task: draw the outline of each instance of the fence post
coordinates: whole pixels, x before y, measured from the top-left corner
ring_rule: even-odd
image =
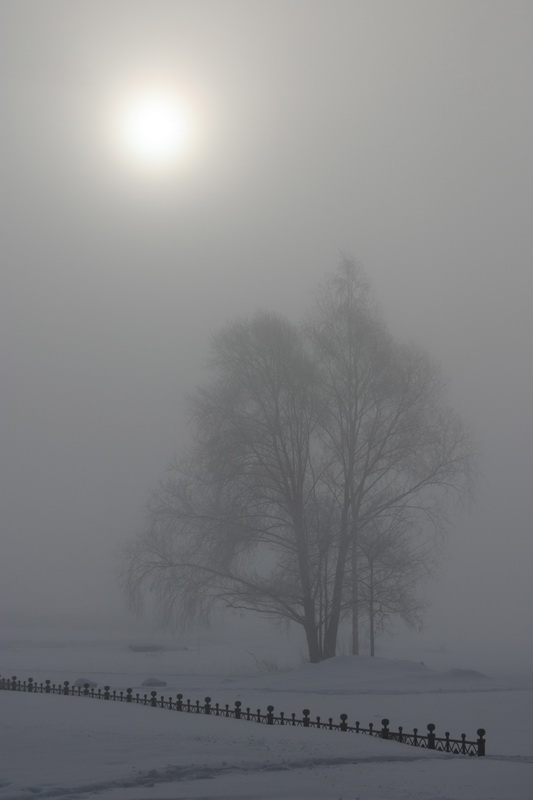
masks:
[[[400,726],[398,728],[398,742],[402,743],[403,741],[403,728],[404,727]]]
[[[104,700],[109,700],[110,698],[110,686],[106,685],[104,687]]]
[[[428,733],[427,739],[428,743],[428,749],[430,749],[434,750],[435,748],[435,735],[434,731],[435,729],[435,725],[431,723],[427,725]]]
[[[132,701],[132,688],[127,688],[126,693],[126,702],[131,703]]]
[[[64,685],[63,694],[65,695],[69,695],[69,681],[64,681]]]
[[[211,698],[209,697],[205,697],[204,713],[209,716],[211,712]]]
[[[84,696],[88,696],[89,694],[89,685],[90,684],[86,683],[84,685]]]
[[[33,683],[33,678],[28,678],[28,692],[32,692],[34,690]]]
[[[267,724],[269,725],[273,725],[274,721],[273,713],[274,709],[274,706],[270,705],[267,708]]]
[[[304,709],[303,712],[304,717],[303,720],[303,726],[307,728],[308,726],[309,728],[310,721],[309,717],[310,713],[310,709]]]
[[[342,714],[340,715],[341,721],[340,726],[339,726],[341,731],[347,731],[347,714]]]
[[[447,730],[447,732],[445,732],[445,752],[450,752],[450,734]]]
[[[415,727],[413,730],[413,744],[414,746],[418,746],[418,728]]]
[[[388,726],[389,724],[389,720],[385,718],[383,719],[382,720],[382,725],[381,738],[387,740],[389,739],[389,730]]]
[[[485,736],[486,730],[480,727],[477,731],[478,738],[477,741],[477,756],[485,756]]]
[[[151,697],[150,704],[152,707],[156,707],[157,703],[157,698],[156,700],[157,694],[158,693],[154,690],[150,692]]]
[[[179,693],[177,695],[177,701],[176,705],[177,711],[182,711],[182,704],[183,694]]]
[[[241,701],[237,700],[235,702],[235,706],[234,715],[235,719],[240,719],[241,717],[241,705],[242,705]]]
[[[17,680],[16,676],[12,676],[11,683],[11,689],[12,691],[16,691],[17,689]]]

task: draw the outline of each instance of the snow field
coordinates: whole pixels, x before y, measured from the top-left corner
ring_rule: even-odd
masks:
[[[487,729],[487,757],[482,759],[451,756],[352,733],[274,726],[81,697],[0,692],[0,800],[25,800],[30,797],[99,798],[114,800],[170,800],[174,798],[277,798],[403,800],[530,800],[533,796],[533,733],[530,729],[532,690],[527,682],[495,680],[471,673],[435,671],[409,661],[344,657],[283,672],[250,675],[250,666],[234,646],[231,658],[244,665],[231,676],[224,667],[218,674],[179,674],[180,649],[133,652],[125,639],[43,639],[0,642],[0,674],[75,682],[81,676],[122,690],[131,685],[135,692],[150,692],[141,682],[150,675],[168,682],[159,694],[202,700],[208,694],[214,702],[233,704],[237,698],[254,710],[271,704],[288,714],[310,707],[312,716],[328,717],[348,713],[348,721],[379,726],[383,716],[391,719],[390,729],[418,727],[424,734],[427,722],[435,722],[438,736],[448,729],[454,738],[464,731],[472,739],[478,726]],[[205,648],[203,666],[217,654]]]

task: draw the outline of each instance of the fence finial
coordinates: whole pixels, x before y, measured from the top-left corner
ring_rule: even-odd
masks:
[[[485,756],[485,738],[486,730],[480,727],[477,731],[478,738],[477,743],[477,751],[478,749],[477,756]]]

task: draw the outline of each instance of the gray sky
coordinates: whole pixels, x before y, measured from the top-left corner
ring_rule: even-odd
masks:
[[[0,28],[1,358],[0,604],[9,614],[94,613],[120,607],[113,572],[116,545],[141,525],[145,499],[187,437],[183,395],[200,381],[210,333],[229,319],[265,306],[298,318],[316,285],[346,250],[363,263],[393,332],[426,345],[448,375],[450,398],[480,443],[482,475],[473,509],[455,518],[425,635],[440,645],[485,647],[489,657],[507,648],[511,659],[533,658],[530,617],[533,601],[531,520],[533,429],[532,399],[533,109],[533,6],[530,2],[455,0],[268,0],[228,1],[4,0],[0,5]],[[127,88],[153,79],[173,82],[196,109],[200,134],[194,154],[173,171],[153,177],[120,158],[107,141],[109,116]]]

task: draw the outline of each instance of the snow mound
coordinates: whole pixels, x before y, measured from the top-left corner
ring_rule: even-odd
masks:
[[[457,668],[446,671],[443,675],[448,678],[462,680],[485,680],[489,679],[489,676],[476,670],[468,669],[459,669]]]
[[[471,685],[473,680],[481,678],[487,681],[488,677],[471,670],[451,670],[447,672],[440,672],[430,669],[422,662],[364,656],[340,656],[315,664],[304,664],[292,670],[270,674],[255,678],[255,685],[277,691],[282,689],[302,692],[310,690],[321,693],[350,694],[375,692],[386,693],[405,693],[447,690],[452,683],[455,689],[461,688],[462,683]]]
[[[168,682],[155,678],[149,677],[144,680],[141,685],[145,687],[166,687]]]
[[[97,683],[86,678],[81,677],[76,679],[73,683],[74,686],[81,686],[83,687],[88,686],[88,688],[95,688],[97,687]]]

